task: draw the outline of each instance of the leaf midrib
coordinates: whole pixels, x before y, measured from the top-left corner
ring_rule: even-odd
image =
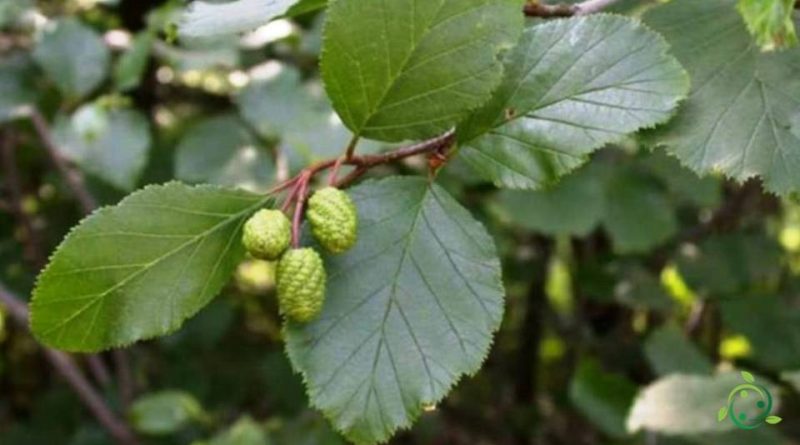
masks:
[[[71,298],[72,299],[87,298],[85,299],[94,298],[91,302],[86,305],[64,320],[42,332],[41,335],[46,336],[55,331],[63,328],[69,324],[76,318],[82,315],[97,303],[102,301],[115,291],[123,287],[153,267],[158,264],[189,246],[193,243],[205,238],[225,226],[241,218],[248,213],[253,211],[268,202],[267,197],[258,201],[253,205],[241,211],[231,215],[226,219],[216,224],[210,228],[202,232],[171,250],[151,261],[142,265],[140,269],[133,273],[103,292]],[[211,276],[206,280],[210,280]],[[216,267],[218,267],[218,261]]]

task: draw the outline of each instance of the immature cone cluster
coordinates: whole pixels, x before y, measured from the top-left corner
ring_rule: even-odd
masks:
[[[310,248],[291,249],[283,256],[278,264],[277,275],[277,290],[281,312],[286,316],[294,321],[304,323],[309,322],[317,318],[323,307],[325,298],[326,274],[322,259],[316,251]]]
[[[252,216],[244,225],[242,242],[249,253],[255,257],[261,259],[271,261],[277,260],[286,250],[289,246],[291,239],[291,223],[282,211],[263,209]]]
[[[249,252],[255,257],[267,260],[279,260],[277,268],[277,292],[281,313],[295,322],[306,323],[314,320],[321,312],[324,304],[327,277],[322,259],[317,251],[311,248],[293,249],[287,250],[292,238],[292,224],[282,212],[274,210],[261,210],[248,220],[244,227],[243,243]],[[356,241],[358,224],[357,212],[354,203],[346,193],[333,187],[327,187],[317,192],[309,199],[306,215],[316,239],[324,248],[332,253],[342,253],[352,248]]]
[[[306,216],[311,226],[312,233],[320,244],[327,250],[335,254],[343,253],[353,247],[356,242],[358,225],[358,217],[356,207],[350,197],[343,191],[333,187],[327,187],[316,192],[309,200]]]

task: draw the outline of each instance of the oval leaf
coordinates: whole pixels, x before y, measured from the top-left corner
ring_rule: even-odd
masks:
[[[351,194],[358,207],[361,220],[358,244],[349,254],[325,259],[329,277],[327,301],[321,319],[309,325],[289,324],[287,331],[287,349],[295,367],[304,374],[312,404],[321,409],[340,431],[356,443],[371,444],[386,441],[395,430],[409,426],[422,412],[423,407],[439,402],[461,376],[474,373],[480,368],[502,319],[504,299],[500,265],[493,242],[481,225],[442,189],[420,178],[392,178],[376,182],[368,182],[352,190]]]
[[[667,53],[669,48],[663,38],[631,19],[608,14],[549,22],[526,29],[520,43],[505,59],[505,78],[491,100],[459,128],[463,156],[480,173],[500,186],[516,188],[536,188],[550,183],[585,162],[587,154],[640,129],[651,127],[668,119],[689,88],[688,76],[677,61]]]
[[[193,38],[202,38],[229,35],[251,30],[259,27],[288,11],[299,0],[238,0],[226,2],[214,2],[203,0],[198,0],[189,5],[182,18],[179,31],[182,36]]]
[[[692,75],[693,88],[687,102],[675,119],[654,134],[654,141],[663,145],[686,165],[699,173],[718,172],[739,180],[760,176],[769,190],[780,194],[800,190],[800,149],[800,134],[791,128],[800,106],[800,78],[797,74],[800,63],[800,48],[772,53],[763,53],[754,45],[743,21],[735,9],[735,0],[676,0],[655,8],[645,16],[646,22],[656,30],[662,32],[671,45],[677,57]],[[705,42],[701,48],[697,42]]]
[[[104,80],[107,75],[111,56],[110,51],[97,33],[74,18],[67,18],[58,22],[42,36],[33,53],[35,59],[49,77],[64,94],[71,97],[81,97],[87,95]]]
[[[658,380],[641,390],[629,413],[627,423],[628,431],[633,433],[643,430],[670,435],[712,434],[735,430],[736,426],[731,422],[719,422],[720,413],[719,404],[727,400],[731,390],[741,383],[739,373],[729,372],[713,376],[704,376],[673,374]],[[766,389],[773,394],[774,408],[778,409],[781,403],[774,385],[768,384]],[[717,411],[717,422],[714,415]]]
[[[265,191],[274,179],[275,169],[270,151],[262,146],[245,124],[235,115],[227,114],[204,120],[191,127],[183,137],[176,149],[175,158],[175,175],[178,179],[192,183],[206,182],[218,185],[239,187],[249,191]]]
[[[134,189],[147,162],[148,152],[151,146],[150,126],[145,116],[133,109],[110,109],[98,104],[89,104],[82,107],[71,116],[58,118],[54,129],[54,136],[61,151],[84,170],[123,190],[130,190]]]
[[[329,7],[322,58],[322,71],[327,91],[343,121],[357,135],[387,141],[428,138],[444,132],[460,121],[468,111],[477,107],[487,100],[501,78],[502,66],[498,57],[501,50],[510,48],[517,40],[522,29],[522,0],[334,0]]]
[[[241,225],[252,212],[265,204],[264,198],[244,192],[208,186],[190,187],[177,182],[161,186],[151,186],[129,196],[116,206],[99,210],[82,222],[62,243],[39,278],[31,306],[31,327],[36,336],[43,344],[70,351],[93,352],[171,333],[209,302],[227,281],[244,252],[239,241]]]

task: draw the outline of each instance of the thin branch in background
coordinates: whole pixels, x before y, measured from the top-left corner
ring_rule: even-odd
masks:
[[[7,131],[0,134],[0,155],[2,159],[2,170],[6,179],[5,184],[8,193],[10,210],[25,232],[24,247],[25,258],[38,270],[46,263],[47,258],[44,252],[41,234],[35,225],[32,216],[25,211],[23,203],[24,199],[16,159],[16,146],[12,135]]]
[[[702,329],[703,323],[706,317],[710,307],[708,302],[706,299],[702,299],[695,302],[692,307],[684,329],[685,334],[690,338],[696,340],[699,336]]]
[[[524,7],[524,11],[525,15],[531,17],[550,18],[569,17],[573,16],[586,15],[599,12],[620,0],[589,0],[576,4],[551,4],[543,3],[537,0],[530,0]]]
[[[85,357],[86,363],[93,378],[101,387],[106,388],[110,387],[112,383],[111,374],[100,356],[92,354]]]
[[[132,402],[135,395],[135,385],[132,373],[131,372],[132,367],[130,362],[130,358],[125,350],[117,349],[112,352],[114,359],[116,374],[116,379],[119,391],[121,405],[126,409]]]
[[[97,208],[97,202],[89,192],[85,184],[82,174],[72,167],[59,151],[58,146],[53,136],[48,123],[42,114],[36,109],[32,108],[29,115],[35,129],[43,144],[52,163],[66,182],[71,191],[81,206],[84,213],[89,214]]]
[[[112,412],[101,395],[92,386],[83,375],[79,368],[70,355],[48,348],[43,348],[47,359],[62,378],[66,381],[97,420],[120,445],[137,445],[138,441],[125,422]],[[28,329],[28,309],[21,299],[0,284],[0,300],[7,308],[14,321],[24,329]]]
[[[42,141],[50,159],[59,173],[64,179],[73,194],[79,203],[85,215],[92,213],[98,206],[97,202],[87,187],[82,174],[76,169],[62,156],[57,143],[45,118],[38,109],[33,108],[30,113],[30,117],[39,136]],[[109,372],[99,356],[93,355],[87,358],[89,368],[97,381],[104,387],[110,386],[112,380]],[[125,351],[119,350],[113,354],[118,376],[131,376],[130,370],[119,369],[125,366],[129,366],[130,362]],[[121,399],[127,400],[133,397],[134,390],[131,379],[127,378],[118,382]]]

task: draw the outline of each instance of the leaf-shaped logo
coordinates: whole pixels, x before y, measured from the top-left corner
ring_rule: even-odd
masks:
[[[773,407],[772,395],[766,387],[757,383],[754,375],[746,371],[742,371],[741,376],[745,383],[738,385],[730,391],[727,404],[720,409],[717,416],[719,423],[728,417],[734,425],[740,429],[749,430],[757,428],[765,423],[773,425],[782,422],[781,417],[770,415]]]

